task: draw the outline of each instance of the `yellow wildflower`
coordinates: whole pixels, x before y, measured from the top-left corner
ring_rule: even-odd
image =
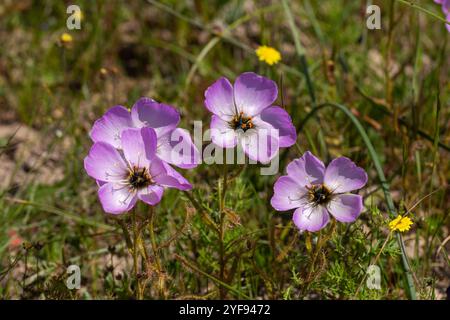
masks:
[[[265,46],[259,46],[255,51],[260,61],[263,61],[270,65],[276,64],[277,63],[281,60],[281,56],[280,52],[275,49],[271,47]]]
[[[74,40],[73,39],[71,35],[67,33],[63,33],[60,37],[60,41],[65,44],[70,43]]]
[[[389,223],[389,227],[391,231],[395,231],[397,230],[401,232],[408,231],[413,223],[411,219],[408,217],[407,216],[403,217],[400,215],[397,216],[397,217],[390,222]]]

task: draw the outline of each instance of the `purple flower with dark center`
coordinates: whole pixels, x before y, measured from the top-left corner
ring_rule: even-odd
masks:
[[[361,195],[348,193],[361,188],[367,183],[367,174],[362,168],[358,167],[349,159],[345,157],[340,157],[333,160],[326,168],[322,162],[308,151],[302,157],[291,162],[287,167],[287,175],[279,177],[274,186],[274,194],[271,200],[272,207],[279,211],[295,209],[293,216],[293,222],[299,229],[314,232],[324,228],[329,221],[329,214],[333,215],[337,221],[349,223],[355,221],[363,209],[363,200]]]
[[[166,163],[156,156],[157,148],[157,135],[154,129],[148,127],[140,128],[130,128],[122,130],[120,140],[121,151],[117,150],[114,146],[105,142],[96,142],[91,148],[89,154],[84,160],[85,169],[89,176],[97,180],[99,187],[98,194],[105,213],[118,214],[131,210],[139,199],[150,205],[155,205],[160,202],[165,188],[174,188],[182,190],[192,189],[190,183]]]
[[[449,21],[450,21],[450,0],[434,0],[435,3],[441,4],[442,10],[445,15],[446,20]],[[448,24],[446,24],[446,27],[449,32],[450,32],[450,25]]]
[[[133,106],[131,112],[123,106],[115,106],[110,109],[99,119],[95,123],[90,133],[91,138],[95,142],[105,142],[110,144],[116,148],[121,149],[121,134],[124,129],[133,128],[151,127],[155,130],[157,137],[157,149],[156,153],[159,158],[164,161],[182,168],[193,168],[198,164],[200,155],[198,150],[194,144],[188,131],[177,127],[180,121],[180,114],[174,107],[161,103],[148,98],[140,98]]]
[[[288,147],[294,144],[297,136],[295,128],[289,115],[283,108],[272,105],[277,98],[278,92],[276,82],[251,72],[247,72],[240,75],[236,80],[233,86],[227,78],[222,77],[207,89],[205,93],[205,105],[208,110],[213,113],[211,121],[211,136],[213,143],[223,148],[234,148],[239,143],[244,151],[250,159],[265,163],[270,161],[278,151],[279,147]]]

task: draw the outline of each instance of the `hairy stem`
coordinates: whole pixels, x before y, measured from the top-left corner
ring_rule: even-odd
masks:
[[[154,208],[150,205],[150,211],[149,224],[148,226],[150,237],[152,249],[155,261],[155,264],[158,275],[158,279],[159,285],[160,295],[164,297],[165,295],[165,279],[163,273],[162,266],[160,261],[159,252],[156,241],[156,239],[154,231],[154,222],[155,212]]]
[[[390,232],[386,238],[386,239],[376,257],[373,263],[370,263],[370,265],[376,265],[385,247],[389,241],[392,235],[392,232]],[[361,281],[356,290],[354,296],[356,298],[363,284],[365,279],[366,279],[367,273],[366,273],[361,280]]]
[[[219,278],[221,282],[225,282],[225,251],[224,246],[225,224],[225,201],[227,185],[227,176],[228,172],[226,163],[223,166],[222,183],[219,182],[219,186],[218,190],[219,194],[219,211],[220,215],[219,230],[219,259],[220,269]],[[226,290],[222,285],[219,290],[220,294],[220,298],[224,299],[226,295]]]
[[[303,288],[302,292],[302,296],[306,295],[305,294],[308,290],[310,286],[312,276],[315,269],[315,264],[317,260],[317,258],[322,248],[323,243],[322,238],[322,234],[323,233],[319,232],[317,242],[317,244],[313,253],[312,254],[312,259],[311,261],[309,270],[307,275],[305,279],[306,283],[306,284]]]
[[[139,233],[136,214],[136,210],[132,210],[132,216],[133,238],[133,247],[132,251],[133,259],[133,265],[136,283],[136,299],[138,300],[142,300],[143,298],[143,292],[140,279],[138,261],[139,243],[138,245],[139,239]]]

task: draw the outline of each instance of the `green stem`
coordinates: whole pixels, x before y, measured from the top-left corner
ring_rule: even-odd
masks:
[[[390,217],[394,217],[398,215],[394,203],[390,194],[390,186],[385,177],[381,163],[377,153],[375,150],[373,145],[364,128],[359,121],[346,106],[335,103],[327,102],[319,105],[309,113],[305,119],[301,122],[300,130],[311,117],[317,112],[323,108],[328,107],[332,107],[340,110],[349,117],[355,126],[363,140],[368,150],[372,160],[380,182],[388,208]],[[408,286],[407,291],[410,299],[415,300],[416,298],[416,292],[411,269],[402,237],[400,233],[396,233],[396,238],[401,251],[402,263]]]
[[[392,231],[391,231],[386,238],[386,239],[376,257],[373,263],[370,263],[370,265],[376,265],[385,247],[389,241],[391,237],[392,233]],[[354,295],[355,299],[362,286],[364,281],[366,278],[367,273],[366,273],[361,280],[361,281],[356,290]]]
[[[242,298],[250,300],[251,298],[242,292],[238,290],[217,278],[205,272],[187,260],[185,257],[175,254],[174,257],[182,263],[194,271],[202,275],[203,275],[214,282],[226,288],[231,292],[235,293],[238,298]]]
[[[450,21],[448,21],[440,16],[436,14],[431,11],[419,6],[413,2],[412,1],[400,0],[395,0],[405,5],[407,5],[422,12],[439,20],[447,24],[450,24]]]
[[[150,237],[152,249],[154,257],[159,280],[159,285],[160,293],[163,297],[164,296],[165,288],[165,284],[164,277],[162,274],[162,269],[160,260],[159,255],[159,253],[154,232],[154,220],[155,212],[154,208],[151,206],[150,207],[149,227],[148,225]]]
[[[217,232],[219,227],[217,225],[211,218],[209,214],[195,198],[193,195],[192,195],[187,191],[183,191],[184,194],[189,200],[194,207],[201,215],[207,224],[209,226],[215,231]]]
[[[317,244],[316,244],[314,252],[312,253],[312,257],[309,270],[307,275],[305,279],[306,280],[306,284],[303,288],[302,292],[302,296],[304,296],[306,292],[308,292],[311,283],[311,279],[315,268],[315,264],[317,260],[317,258],[321,250],[323,244],[322,239],[322,234],[320,231],[318,234]]]
[[[222,184],[219,183],[219,190],[218,188],[219,196],[219,209],[220,213],[219,234],[219,255],[220,271],[219,278],[221,282],[225,282],[225,252],[224,248],[225,222],[225,202],[227,183],[227,174],[228,172],[226,163],[223,166]],[[222,285],[219,290],[220,294],[220,298],[224,300],[226,293],[225,289]]]
[[[143,295],[141,285],[139,273],[138,262],[138,250],[139,232],[137,223],[136,210],[133,210],[132,213],[133,236],[133,250],[132,248],[133,262],[134,271],[136,282],[136,298],[137,300],[141,300],[143,299]]]
[[[125,223],[122,219],[119,219],[117,220],[123,232],[125,239],[128,250],[131,252],[133,247],[130,234]]]

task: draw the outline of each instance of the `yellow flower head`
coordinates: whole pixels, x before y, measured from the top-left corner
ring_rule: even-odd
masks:
[[[389,227],[391,231],[395,231],[397,230],[401,232],[408,231],[413,223],[411,219],[408,217],[407,216],[403,217],[400,215],[397,216],[397,217],[390,222],[389,223]]]
[[[65,44],[70,43],[74,40],[73,39],[71,35],[67,33],[63,33],[60,37],[60,41]]]
[[[259,46],[255,51],[260,61],[263,61],[270,65],[276,64],[277,63],[281,60],[281,56],[280,52],[275,49],[271,47],[265,46]]]

